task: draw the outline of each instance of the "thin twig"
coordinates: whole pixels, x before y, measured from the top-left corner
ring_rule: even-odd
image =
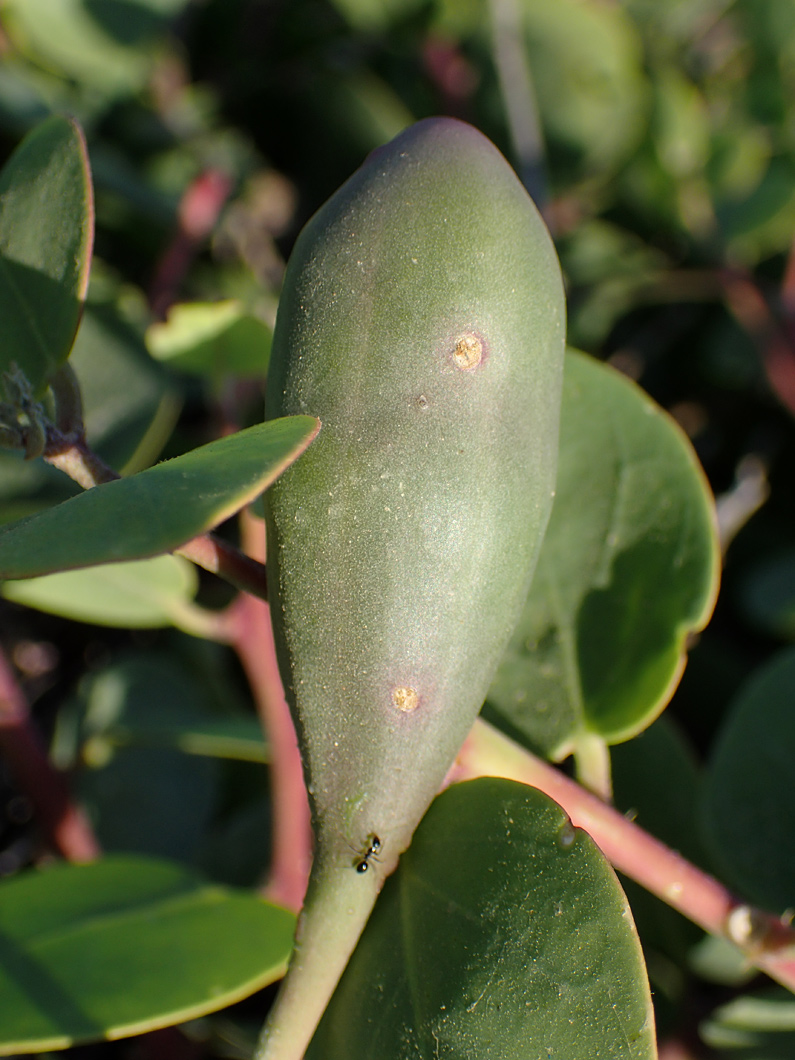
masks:
[[[194,538],[174,551],[206,570],[219,576],[235,587],[267,601],[267,573],[263,564],[247,555],[235,546],[208,532]]]
[[[84,489],[90,489],[97,485],[113,481],[121,477],[118,473],[102,461],[88,445],[83,432],[79,431],[67,436],[55,430],[49,430],[44,456],[45,461],[65,473]]]
[[[217,168],[208,168],[193,180],[184,192],[178,208],[178,226],[172,240],[159,262],[151,286],[149,299],[154,316],[162,318],[176,299],[180,287],[189,268],[204,242],[212,234],[224,205],[232,190],[232,180],[228,174]]]
[[[538,758],[480,719],[476,724],[459,757],[452,779],[457,780],[486,775],[506,777],[538,788],[555,800],[569,815],[574,825],[588,832],[613,866],[708,932],[729,939],[742,950],[748,961],[791,990],[795,991],[795,932],[789,922],[743,903],[718,881],[695,866],[545,761]]]
[[[36,810],[36,817],[49,844],[67,859],[76,862],[90,861],[100,856],[101,850],[88,820],[82,811],[72,800],[65,777],[54,769],[40,735],[33,723],[26,698],[4,653],[0,649],[0,750],[18,787],[32,802]]]

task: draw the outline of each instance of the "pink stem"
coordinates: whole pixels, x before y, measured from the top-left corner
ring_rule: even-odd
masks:
[[[100,856],[101,850],[89,822],[81,810],[72,801],[65,778],[53,768],[42,740],[32,721],[27,701],[4,654],[0,650],[0,752],[6,760],[19,789],[30,798],[35,808],[38,821],[50,844],[68,860],[78,862],[90,861]]]
[[[151,286],[150,303],[155,316],[163,317],[176,299],[181,284],[194,258],[205,241],[212,233],[222,209],[232,189],[232,179],[220,169],[208,168],[191,182],[182,197],[178,211],[178,228],[159,263]]]
[[[484,775],[501,776],[531,785],[546,793],[568,813],[574,825],[588,832],[614,867],[663,900],[709,933],[725,937],[741,948],[749,961],[791,990],[795,990],[795,933],[788,922],[742,903],[720,883],[659,841],[548,763],[538,758],[483,721],[479,719],[463,748],[451,779],[458,780]]]
[[[264,564],[246,555],[237,548],[211,533],[206,533],[192,539],[175,551],[204,569],[218,575],[235,587],[259,597],[263,600],[267,599],[267,579]]]
[[[269,605],[261,600],[243,592],[231,606],[229,613],[229,642],[236,651],[250,682],[259,715],[271,749],[271,777],[273,808],[273,854],[270,875],[265,891],[267,898],[297,912],[302,905],[311,863],[311,832],[309,808],[296,736],[278,669]],[[241,520],[245,550],[248,554],[264,556],[264,532],[262,522],[245,515]]]

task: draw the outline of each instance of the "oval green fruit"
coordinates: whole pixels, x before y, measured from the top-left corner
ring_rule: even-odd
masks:
[[[526,597],[554,492],[564,340],[564,296],[556,253],[538,212],[503,157],[480,132],[454,119],[423,120],[374,153],[306,226],[290,260],[276,325],[268,381],[267,417],[310,412],[323,422],[317,441],[266,493],[270,588],[280,665],[296,722],[312,804],[317,850],[306,908],[308,917],[322,876],[343,878],[347,907],[372,900],[448,771],[477,713]]]

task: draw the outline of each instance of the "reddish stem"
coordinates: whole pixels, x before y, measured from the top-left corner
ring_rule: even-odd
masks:
[[[791,990],[795,990],[795,933],[788,922],[742,903],[720,883],[659,841],[548,763],[536,757],[479,719],[461,752],[452,779],[457,780],[484,775],[501,776],[534,786],[554,799],[569,815],[574,825],[588,832],[614,867],[712,934],[725,937],[741,948],[749,961]]]
[[[0,751],[8,764],[15,783],[34,805],[37,819],[49,843],[67,859],[76,862],[90,861],[100,856],[101,850],[86,816],[72,801],[66,780],[51,764],[44,744],[31,718],[27,701],[4,653],[0,650]]]
[[[209,532],[192,539],[181,547],[175,550],[175,554],[181,555],[204,569],[221,577],[232,585],[264,600],[267,599],[267,579],[264,565],[242,552],[236,547]]]
[[[782,308],[785,318],[783,324],[777,320],[761,291],[749,274],[736,270],[724,270],[721,274],[724,296],[730,310],[758,347],[769,382],[779,399],[791,413],[795,413],[795,325],[793,321],[792,271],[795,267],[790,259],[782,293]]]
[[[192,181],[182,196],[178,211],[178,228],[157,267],[150,291],[150,305],[155,316],[163,317],[176,298],[183,279],[199,249],[212,232],[222,209],[232,189],[232,180],[223,170],[210,168],[202,173]]]
[[[270,876],[264,892],[269,899],[297,912],[302,905],[311,863],[311,833],[309,809],[299,751],[277,664],[269,605],[262,600],[242,592],[228,612],[229,642],[236,651],[250,682],[259,715],[271,749],[271,776],[273,811],[273,852]],[[245,514],[241,519],[245,552],[264,559],[264,530],[261,522]]]

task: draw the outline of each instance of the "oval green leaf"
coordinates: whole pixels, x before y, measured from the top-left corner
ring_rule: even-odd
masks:
[[[649,104],[647,83],[642,70],[642,44],[635,25],[624,9],[618,6],[606,6],[593,0],[557,0],[556,4],[542,0],[521,0],[529,61],[543,125],[551,143],[565,150],[567,157],[588,173],[612,168],[630,153],[643,135]]]
[[[790,992],[776,988],[737,997],[716,1009],[699,1027],[701,1037],[721,1057],[733,1060],[788,1060],[795,1055],[795,1003]]]
[[[191,603],[198,587],[198,577],[194,565],[178,556],[165,555],[146,560],[133,561],[74,571],[65,571],[26,580],[5,582],[0,587],[0,593],[7,599],[45,612],[88,623],[129,628],[155,628],[175,624],[180,625],[192,616]]]
[[[488,778],[453,786],[437,799],[421,824],[396,873],[389,881],[307,1053],[307,1060],[428,1058],[448,1056],[506,1060],[549,1057],[649,1060],[655,1056],[653,1012],[641,953],[625,898],[610,867],[586,833],[573,828],[565,812],[540,791],[510,781]]]
[[[167,19],[186,5],[187,0],[149,0],[143,3],[91,3],[84,0],[4,0],[4,21],[8,20],[8,30],[15,47],[34,64],[55,71],[95,93],[112,95],[130,93],[143,88],[154,63],[167,28]]]
[[[319,430],[319,422],[311,416],[295,416],[260,424],[211,443],[130,477],[95,487],[48,510],[4,527],[0,533],[0,579],[18,579],[104,563],[143,558],[172,550],[222,522],[260,495],[306,448]]]
[[[282,975],[292,944],[295,917],[249,893],[209,883],[190,870],[168,862],[120,856],[81,866],[62,864],[43,871],[32,871],[0,884],[0,995],[4,999],[0,1056],[56,1049],[91,1040],[116,1039],[173,1024],[221,1008],[249,995]]]
[[[126,320],[113,303],[93,303],[89,301],[86,306],[70,357],[70,365],[77,375],[80,386],[86,435],[92,449],[108,464],[126,474],[145,469],[158,458],[176,423],[182,404],[182,397],[171,376],[152,360],[137,329]]]
[[[175,305],[169,311],[167,321],[151,324],[146,335],[147,346],[153,358],[167,363],[174,368],[188,373],[215,378],[223,378],[231,374],[261,376],[267,367],[273,332],[263,321],[247,312],[241,302],[232,299],[215,303],[190,303]]]
[[[87,761],[95,756],[84,748],[87,740],[102,752],[102,744],[111,754],[116,748],[138,747],[177,750],[186,755],[265,763],[271,762],[270,750],[264,739],[261,723],[255,715],[237,709],[227,687],[223,689],[222,715],[208,694],[208,674],[190,671],[170,657],[149,653],[125,657],[90,675],[80,683],[73,710],[60,714],[56,731],[60,744],[57,766],[71,770],[78,760]],[[77,747],[82,744],[83,750],[78,754]]]
[[[748,899],[777,913],[795,907],[795,801],[793,797],[793,777],[795,773],[795,649],[786,649],[760,668],[740,691],[729,710],[709,760],[705,778],[703,813],[707,844],[726,880]]]
[[[67,359],[74,340],[87,287],[93,237],[93,197],[85,141],[77,122],[56,115],[37,126],[19,145],[0,174],[0,322],[3,338],[0,368],[5,371],[15,363],[36,392],[41,391],[52,372]]]
[[[566,358],[557,494],[526,607],[489,693],[489,703],[496,713],[545,755],[558,761],[593,738],[617,744],[641,731],[662,711],[683,672],[687,635],[703,627],[711,613],[717,591],[720,556],[711,494],[698,461],[683,432],[640,388],[609,367],[572,351]]]

